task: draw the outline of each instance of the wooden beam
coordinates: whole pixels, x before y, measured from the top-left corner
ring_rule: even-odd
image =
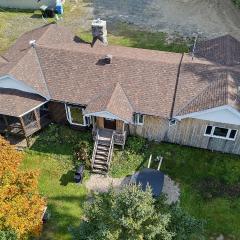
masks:
[[[19,117],[20,123],[25,137],[28,137],[26,135],[26,131],[24,122],[22,117]]]
[[[34,113],[37,124],[39,129],[41,129],[40,117],[37,113],[36,109],[34,109]]]

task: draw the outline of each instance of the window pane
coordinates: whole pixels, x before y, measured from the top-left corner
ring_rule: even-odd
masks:
[[[134,114],[133,117],[133,121],[136,125],[138,123],[137,118],[137,114]]]
[[[210,135],[212,130],[212,126],[207,126],[205,133],[205,134]]]
[[[142,124],[143,124],[143,120],[144,122],[143,118],[144,118],[142,114],[139,114],[139,123]]]
[[[214,134],[215,136],[226,137],[228,132],[228,129],[224,128],[215,127]]]
[[[231,130],[229,137],[230,139],[234,139],[236,135],[237,131],[238,130]]]
[[[81,124],[83,125],[84,124],[83,119],[82,109],[77,107],[70,107],[70,111],[71,115],[72,123]]]

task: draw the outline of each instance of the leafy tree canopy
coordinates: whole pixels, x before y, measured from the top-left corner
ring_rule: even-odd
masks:
[[[43,209],[45,205],[45,202],[38,192],[38,173],[34,171],[22,171],[18,168],[23,159],[23,155],[19,152],[14,149],[7,141],[0,137],[0,204],[1,208],[0,215],[0,230],[11,229],[16,233],[19,239],[30,234],[36,235],[41,232],[42,218]]]
[[[201,238],[203,231],[203,223],[183,211],[178,204],[172,205],[170,206],[166,204],[164,198],[160,198],[156,201],[153,197],[150,189],[144,192],[140,186],[130,185],[125,187],[122,191],[118,192],[111,190],[107,193],[95,194],[91,200],[85,205],[84,210],[85,215],[78,229],[74,233],[74,239],[81,240],[154,240],[169,240],[173,239],[180,240],[190,239],[194,234],[196,240]]]

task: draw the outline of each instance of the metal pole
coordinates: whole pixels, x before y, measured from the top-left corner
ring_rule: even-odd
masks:
[[[161,157],[159,162],[157,170],[159,171],[163,160],[163,157]]]
[[[150,168],[152,157],[152,153],[149,158],[148,164],[148,168]]]

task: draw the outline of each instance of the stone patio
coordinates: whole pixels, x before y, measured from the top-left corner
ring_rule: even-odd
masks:
[[[112,187],[116,190],[118,191],[123,187],[129,183],[131,177],[115,178],[114,178],[107,176],[106,177],[101,175],[93,174],[89,177],[91,178],[86,182],[86,186],[89,191],[100,192],[106,192]],[[167,199],[167,203],[170,204],[178,201],[180,196],[180,192],[179,185],[177,184],[166,175],[164,177],[163,193],[166,195]]]

